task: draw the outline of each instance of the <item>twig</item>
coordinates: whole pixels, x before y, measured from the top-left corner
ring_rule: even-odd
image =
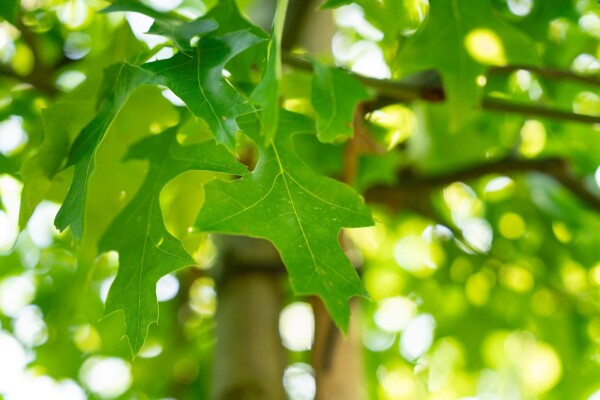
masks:
[[[51,96],[57,93],[56,87],[52,84],[48,78],[41,75],[33,72],[27,75],[23,76],[19,75],[14,71],[10,69],[0,66],[0,77],[7,77],[13,79],[22,83],[30,85],[35,88]]]
[[[378,96],[402,102],[414,101],[419,99],[428,101],[433,103],[441,101],[445,99],[445,94],[437,73],[430,71],[424,71],[424,72],[414,75],[403,80],[377,79],[368,77],[353,73],[349,73],[364,85],[377,90]],[[311,62],[302,58],[288,54],[284,54],[281,59],[285,64],[295,68],[311,72],[313,68]]]
[[[317,6],[313,0],[291,0],[289,3],[284,28],[281,46],[284,51],[290,51],[297,43],[303,32],[304,23],[308,17],[311,10]]]
[[[594,76],[585,76],[570,71],[550,68],[545,68],[527,65],[518,65],[512,65],[492,67],[488,70],[488,74],[506,74],[520,70],[525,70],[533,73],[539,76],[559,80],[567,80],[579,82],[588,85],[600,86],[600,79]]]
[[[537,116],[551,119],[571,121],[594,124],[600,124],[600,116],[596,116],[584,114],[579,114],[561,110],[533,105],[519,104],[505,101],[490,97],[484,97],[481,108],[492,111],[498,111],[516,113],[520,114]]]
[[[358,103],[355,109],[352,125],[354,133],[351,139],[347,141],[344,153],[344,164],[343,181],[350,185],[354,185],[358,169],[358,162],[361,155],[368,154],[372,154],[381,155],[386,153],[385,147],[381,145],[368,133],[368,129],[365,125],[365,116],[369,111],[370,101]]]
[[[409,77],[403,80],[375,79],[352,73],[351,74],[364,85],[376,90],[377,98],[370,103],[367,108],[374,109],[399,102],[408,102],[416,100],[422,100],[433,103],[443,101],[445,97],[443,86],[438,74],[434,71],[425,71]],[[485,110],[507,112],[524,115],[532,115],[551,119],[595,124],[600,122],[600,117],[591,115],[579,114],[561,110],[532,105],[509,102],[486,96],[482,101],[481,107]],[[560,79],[568,79],[600,86],[600,81],[594,78],[578,75],[568,71],[564,71],[519,65],[496,67],[491,69],[489,73],[504,73],[521,69],[526,69],[544,76]],[[287,54],[283,56],[283,62],[292,67],[312,72],[312,64],[308,60]]]
[[[600,199],[596,194],[589,190],[583,181],[575,176],[566,168],[554,170],[554,173],[550,174],[554,178],[573,194],[590,207],[596,210],[600,211]]]
[[[392,187],[384,186],[377,186],[370,189],[366,192],[365,197],[369,202],[383,203],[393,208],[397,208],[411,202],[411,197],[417,196],[422,199],[423,192],[428,192],[438,187],[450,184],[459,181],[469,181],[490,174],[509,174],[535,171],[543,173],[554,178],[574,195],[594,210],[600,211],[600,198],[586,187],[582,180],[574,176],[570,171],[566,160],[558,158],[553,158],[533,160],[506,158],[492,163],[480,165],[442,175],[420,177],[408,170],[401,171],[398,177],[398,183]]]
[[[28,84],[50,96],[54,96],[59,92],[54,83],[53,79],[57,70],[74,61],[64,56],[54,65],[48,65],[44,64],[41,54],[37,35],[33,32],[24,24],[19,16],[17,20],[17,27],[21,34],[21,39],[30,49],[33,55],[33,69],[29,74],[22,76],[11,69],[6,67],[0,66],[0,76],[5,76],[21,82]]]

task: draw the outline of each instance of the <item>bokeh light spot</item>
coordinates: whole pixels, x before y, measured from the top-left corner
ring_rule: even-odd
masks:
[[[28,136],[23,127],[23,118],[19,116],[11,115],[4,121],[0,122],[0,153],[6,156],[10,156],[19,151],[28,140]]]
[[[316,393],[316,384],[314,375],[314,371],[310,365],[303,363],[294,363],[286,368],[283,377],[283,384],[286,392],[290,400],[314,400]]]
[[[560,242],[564,243],[568,243],[572,240],[573,236],[573,235],[570,229],[562,222],[558,221],[554,221],[552,224],[552,230],[555,236]]]
[[[409,361],[413,361],[429,350],[433,342],[434,336],[434,330],[436,326],[436,322],[432,315],[428,314],[421,314],[414,318],[408,325],[401,336],[400,345],[400,352],[405,359]]]
[[[279,325],[279,329],[282,340],[285,347],[293,351],[302,351],[309,350],[312,346],[314,338],[314,329],[315,325],[314,316],[312,308],[308,303],[298,302],[294,302],[285,307],[280,316]]]
[[[465,46],[467,51],[471,57],[482,64],[497,65],[503,65],[507,62],[502,42],[495,32],[487,29],[475,29],[468,33],[465,38]]]
[[[533,392],[539,394],[544,393],[548,391],[557,384],[562,374],[562,365],[560,359],[553,348],[549,345],[538,341],[533,348],[528,349],[522,356],[523,367],[522,365],[524,384]]]
[[[157,301],[162,302],[167,301],[173,299],[177,294],[179,290],[179,280],[172,274],[168,274],[159,279],[156,285],[156,289]]]
[[[417,310],[417,305],[409,298],[399,296],[382,300],[378,305],[374,315],[374,320],[378,327],[387,332],[399,332],[406,328],[410,322],[415,317]]]
[[[507,4],[510,12],[517,16],[525,17],[531,13],[533,6],[533,0],[507,0]]]
[[[24,275],[20,275],[18,276],[11,276],[0,281],[0,312],[7,316],[16,317],[20,311],[32,302],[35,296],[36,291],[36,287],[32,278]]]
[[[22,343],[29,347],[35,347],[44,344],[48,338],[48,332],[46,324],[43,318],[43,314],[39,307],[31,305],[20,310],[13,321],[13,331],[16,338]]]
[[[120,358],[110,357],[92,356],[85,361],[81,367],[79,375],[80,379],[91,392],[96,395],[106,399],[113,399],[125,393],[129,388],[132,382],[131,368],[129,364]]]
[[[405,270],[412,273],[416,276],[421,277],[428,277],[444,262],[445,258],[443,251],[437,243],[428,243],[422,236],[410,235],[399,240],[394,248],[394,258],[398,265]]]
[[[573,111],[579,114],[589,115],[600,116],[600,97],[595,93],[585,91],[587,92],[578,93],[573,102]]]
[[[525,222],[521,216],[515,213],[510,212],[502,215],[499,220],[498,227],[501,235],[509,239],[517,239],[521,237],[525,232]]]
[[[540,121],[534,120],[527,120],[520,131],[521,142],[519,148],[520,153],[527,157],[532,158],[541,153],[545,146],[546,142],[546,130],[544,126]]]
[[[383,128],[387,131],[385,138],[387,144],[388,150],[407,140],[415,131],[417,122],[416,117],[413,111],[405,106],[397,105],[392,105],[374,111],[368,115],[369,121]]]
[[[84,353],[93,353],[97,351],[101,348],[102,341],[100,335],[94,326],[87,324],[73,327],[72,339],[75,344],[80,351]]]
[[[217,305],[217,293],[216,293],[214,280],[207,278],[197,278],[192,284],[189,291],[190,303],[190,307],[197,313],[202,316],[212,316],[215,314]]]
[[[500,273],[500,283],[505,287],[516,292],[522,293],[529,292],[533,288],[534,282],[534,278],[530,271],[523,267],[518,265],[509,265],[511,264],[502,266]]]

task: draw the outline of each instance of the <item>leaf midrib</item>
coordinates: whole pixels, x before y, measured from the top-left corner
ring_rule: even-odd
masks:
[[[198,47],[197,51],[198,55],[197,56],[197,73],[196,78],[200,92],[204,100],[208,105],[222,133],[227,137],[227,130],[218,114],[216,112],[212,104],[207,97],[201,82],[201,71],[200,54],[200,50]]]
[[[283,180],[286,191],[291,204],[293,213],[299,226],[304,240],[313,262],[313,265],[318,273],[323,273],[323,271],[319,264],[316,261],[314,254],[310,245],[302,224],[300,220],[300,217],[296,209],[294,200],[291,193],[286,177],[286,173],[284,169],[283,164],[280,157],[275,144],[272,144],[273,149]]]

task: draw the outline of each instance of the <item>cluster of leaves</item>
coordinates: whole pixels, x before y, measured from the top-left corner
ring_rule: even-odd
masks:
[[[215,138],[199,145],[183,146],[176,141],[177,126],[131,147],[126,158],[150,160],[149,171],[139,191],[105,232],[99,243],[99,251],[117,250],[120,258],[119,272],[108,296],[106,313],[124,310],[128,337],[134,354],[142,347],[149,325],[158,319],[155,289],[157,281],[164,275],[195,263],[180,241],[168,233],[163,223],[159,200],[161,189],[176,176],[191,170],[215,171],[244,177],[231,182],[217,181],[206,186],[206,199],[194,227],[202,231],[243,235],[268,239],[275,245],[288,269],[295,293],[319,295],[323,299],[336,323],[346,330],[349,318],[348,301],[353,295],[367,296],[354,269],[337,242],[340,228],[370,226],[372,222],[369,210],[356,192],[341,183],[311,171],[296,155],[292,141],[296,134],[316,134],[315,122],[294,113],[280,110],[279,84],[281,72],[280,43],[287,2],[279,4],[271,36],[267,35],[241,17],[234,1],[221,2],[203,17],[191,21],[159,14],[141,4],[123,1],[112,4],[104,12],[126,11],[141,12],[156,19],[148,33],[167,36],[179,52],[169,59],[147,62],[138,66],[127,63],[109,68],[105,77],[106,96],[100,99],[97,114],[82,130],[70,150],[67,166],[74,166],[73,182],[56,218],[56,225],[61,231],[69,227],[75,238],[80,238],[84,231],[85,208],[90,176],[95,168],[97,151],[114,119],[132,93],[143,85],[160,85],[168,88],[183,101],[192,115],[206,122]],[[350,136],[354,108],[359,99],[366,96],[362,88],[341,71],[317,65],[314,100],[317,113],[318,137],[325,142],[333,140],[339,135]],[[236,68],[247,69],[258,67],[265,71],[249,96],[237,87],[241,83],[223,76],[224,67],[240,54],[259,46],[253,58],[239,59]],[[251,173],[235,158],[236,136],[240,131],[259,147],[259,162]],[[57,165],[43,165],[44,152],[39,152],[36,162],[50,174],[56,172]],[[31,212],[38,198],[24,203],[24,216]],[[28,192],[39,182],[26,178],[24,190]],[[49,136],[43,146],[51,146],[59,139]],[[350,91],[349,99],[342,90]],[[55,133],[65,136],[63,129]]]
[[[24,183],[19,224],[23,228],[43,198],[62,203],[55,226],[69,230],[79,245],[79,263],[91,263],[97,252],[117,251],[120,265],[106,302],[105,312],[124,311],[128,342],[135,354],[142,348],[149,326],[159,318],[155,286],[163,275],[196,263],[197,243],[190,244],[182,232],[211,232],[265,238],[275,245],[288,269],[291,285],[296,293],[320,295],[338,326],[348,326],[348,298],[369,294],[378,302],[366,306],[365,340],[397,340],[399,329],[373,323],[372,315],[383,312],[385,300],[411,293],[420,310],[435,316],[439,336],[449,341],[433,345],[431,368],[450,354],[455,381],[474,381],[469,371],[504,366],[497,353],[480,355],[496,329],[515,343],[507,332],[525,330],[552,345],[572,379],[564,379],[552,395],[565,397],[590,394],[594,385],[578,385],[599,371],[593,354],[597,349],[599,267],[592,268],[600,260],[597,216],[552,180],[535,173],[515,178],[499,190],[491,190],[493,180],[511,171],[499,170],[496,175],[456,175],[456,180],[473,180],[473,185],[455,184],[451,177],[430,185],[424,177],[495,161],[555,156],[567,161],[576,175],[588,178],[584,186],[594,195],[593,175],[600,161],[600,142],[595,127],[483,112],[480,104],[485,96],[600,115],[600,102],[588,86],[535,74],[544,68],[576,69],[575,58],[587,54],[590,68],[577,71],[593,82],[599,34],[578,19],[599,14],[592,1],[535,1],[526,17],[513,14],[502,0],[429,0],[384,1],[326,0],[324,8],[361,7],[365,20],[383,34],[378,43],[393,79],[376,83],[314,60],[311,74],[282,71],[280,46],[287,1],[279,1],[272,31],[268,34],[242,17],[234,0],[222,0],[199,19],[189,19],[176,12],[161,13],[135,0],[117,0],[103,12],[138,12],[154,19],[149,33],[167,38],[175,53],[171,58],[154,57],[161,47],[150,50],[135,39],[125,23],[107,40],[98,40],[95,50],[76,64],[89,75],[84,85],[55,102],[26,90],[12,90],[10,107],[0,106],[0,120],[14,114],[22,115],[29,138],[27,150],[13,157],[0,156],[0,172],[18,175]],[[363,140],[377,151],[359,155],[354,187],[363,190],[382,182],[400,189],[391,206],[405,210],[397,215],[377,207],[377,247],[361,236],[357,241],[366,258],[363,285],[338,242],[340,228],[372,226],[371,211],[354,188],[330,177],[344,176],[341,145],[357,135],[348,148]],[[420,103],[382,111],[388,120],[373,112],[357,122],[354,107],[362,101],[383,108],[397,80],[427,68],[438,71],[447,101],[440,104]],[[386,349],[373,347],[368,359],[373,371],[381,366],[401,375],[397,351],[391,344]],[[82,268],[65,291],[66,314],[79,309],[75,304],[94,273]],[[18,1],[1,1],[0,16],[18,26]],[[164,195],[176,184],[187,207],[165,207]],[[482,243],[465,221],[483,226],[493,237],[493,243]],[[423,251],[414,261],[392,256],[399,249],[411,254],[406,242]],[[173,106],[158,94],[168,87],[186,106]],[[557,380],[550,385],[533,380],[531,396],[542,396]],[[494,68],[517,64],[531,69],[494,75]],[[51,54],[40,54],[43,60],[60,70],[62,61]],[[99,38],[107,28],[97,21],[90,31]],[[34,72],[18,77],[33,85],[40,82]],[[539,147],[527,148],[532,127]],[[411,392],[414,398],[426,398],[427,388]],[[403,167],[411,170],[398,182],[396,172]],[[2,266],[20,263],[15,252]],[[208,171],[199,179],[188,179],[194,171]],[[52,358],[41,349],[38,359]],[[89,102],[89,93],[98,93],[98,99]],[[58,27],[47,36],[63,35]],[[374,387],[372,397],[383,396]],[[450,228],[450,235],[436,223]],[[37,108],[52,103],[40,113]]]

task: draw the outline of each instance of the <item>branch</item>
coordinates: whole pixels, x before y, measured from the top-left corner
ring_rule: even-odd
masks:
[[[291,0],[289,3],[285,22],[281,46],[284,51],[290,51],[298,41],[298,39],[302,36],[303,26],[311,10],[317,7],[313,0]]]
[[[50,80],[50,75],[37,74],[35,70],[31,73],[27,75],[23,76],[19,75],[13,70],[0,65],[0,77],[6,77],[20,82],[26,84],[30,85],[35,88],[51,96],[57,94],[58,90]]]
[[[405,102],[417,100],[423,100],[434,103],[439,102],[445,99],[444,91],[438,74],[433,71],[424,71],[403,80],[378,79],[368,77],[350,72],[350,75],[359,81],[364,85],[371,88],[376,89],[379,98],[389,101],[401,102]],[[288,54],[284,54],[281,59],[285,64],[298,69],[310,72],[313,70],[312,63],[305,59]]]
[[[0,65],[0,76],[5,76],[21,82],[28,84],[50,96],[54,96],[59,92],[54,83],[53,79],[56,71],[60,68],[74,61],[69,59],[65,55],[54,65],[50,66],[45,64],[40,50],[39,35],[30,30],[28,26],[21,21],[21,16],[18,16],[16,28],[21,32],[21,39],[26,46],[32,51],[34,63],[32,71],[28,74],[23,76],[20,75],[10,68]]]
[[[600,198],[586,187],[583,181],[572,174],[566,160],[558,158],[539,159],[535,160],[506,158],[487,164],[480,165],[442,175],[419,177],[409,170],[401,171],[398,176],[398,182],[394,187],[378,186],[369,189],[364,196],[368,202],[382,203],[394,208],[402,207],[408,203],[418,210],[421,206],[423,195],[438,187],[443,186],[459,181],[469,181],[490,174],[500,174],[507,175],[534,171],[542,173],[552,177],[592,209],[600,212]]]
[[[367,103],[364,108],[368,111],[399,102],[408,102],[418,100],[422,100],[433,103],[442,101],[446,98],[440,76],[435,71],[429,70],[411,76],[401,80],[377,79],[363,76],[355,73],[349,73],[364,85],[376,90],[377,96],[375,100]],[[595,124],[600,122],[600,116],[580,114],[533,105],[513,103],[490,97],[484,97],[481,106],[483,110],[507,112],[524,115],[533,115],[551,119]],[[517,70],[524,69],[537,73],[541,75],[558,79],[567,79],[600,86],[600,81],[594,78],[578,75],[572,72],[519,65],[496,67],[490,69],[490,73],[505,73]],[[295,68],[307,71],[312,71],[312,64],[308,60],[287,54],[282,57],[284,63]]]
[[[539,76],[559,80],[567,80],[574,81],[588,85],[600,86],[600,80],[593,76],[586,76],[571,72],[572,71],[549,68],[535,67],[537,66],[522,65],[516,64],[518,65],[512,65],[492,67],[489,69],[488,73],[492,75],[495,74],[506,74],[520,70],[525,70],[533,73]]]
[[[532,115],[557,120],[570,121],[594,124],[600,124],[600,116],[596,116],[584,114],[579,114],[561,110],[539,106],[514,103],[505,101],[490,97],[484,97],[482,104],[482,108],[487,110],[516,113],[526,115]]]
[[[568,190],[591,208],[600,211],[600,199],[594,192],[590,191],[583,181],[575,176],[566,168],[555,170],[551,176],[564,186]]]

